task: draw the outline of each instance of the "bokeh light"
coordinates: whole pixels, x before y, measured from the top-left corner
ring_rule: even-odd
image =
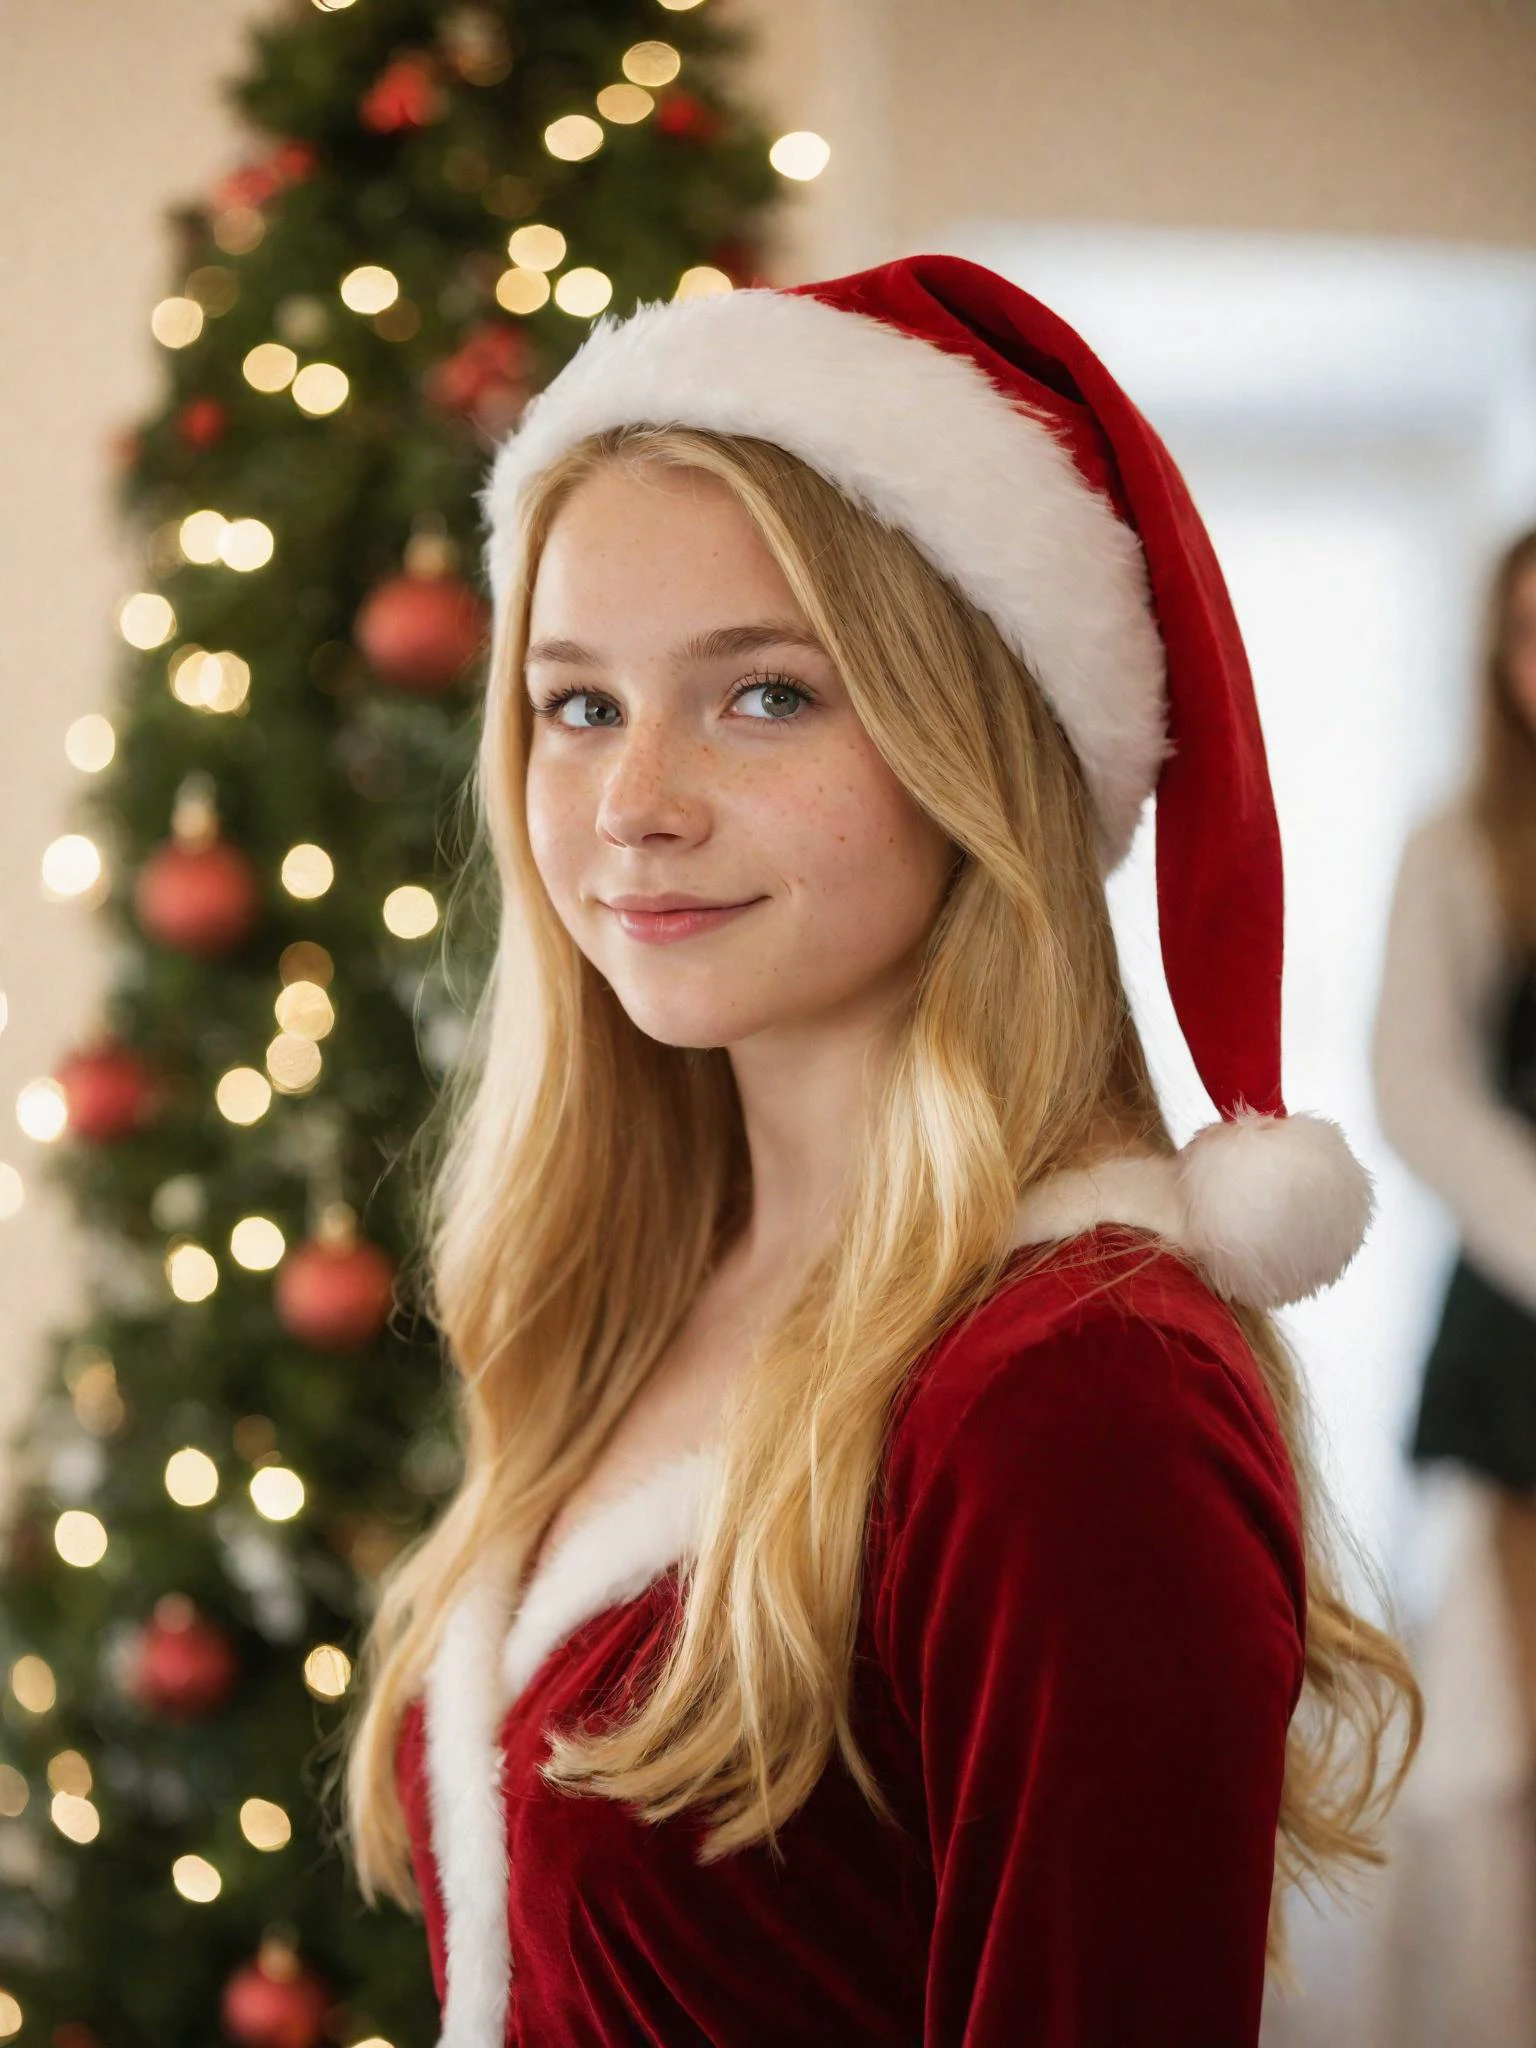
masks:
[[[218,1897],[222,1888],[222,1880],[216,1868],[204,1858],[196,1855],[184,1855],[176,1859],[172,1867],[172,1881],[177,1892],[191,1903],[209,1903]]]
[[[301,410],[311,416],[319,417],[334,413],[346,402],[350,386],[345,373],[337,366],[321,362],[310,364],[299,370],[292,383],[293,398]]]
[[[218,1468],[212,1458],[200,1449],[186,1446],[172,1454],[165,1467],[164,1480],[167,1493],[176,1504],[188,1507],[205,1506],[215,1498],[219,1484]]]
[[[50,1078],[41,1078],[25,1084],[18,1094],[16,1106],[17,1122],[24,1134],[36,1142],[47,1143],[58,1139],[67,1128],[68,1112],[64,1091],[58,1082]]]
[[[332,886],[335,871],[333,861],[325,850],[311,843],[301,843],[291,848],[283,859],[280,872],[282,884],[289,894],[301,900],[312,900],[323,896]]]
[[[249,1488],[251,1498],[258,1512],[270,1521],[285,1521],[293,1518],[302,1510],[305,1500],[305,1488],[298,1474],[280,1465],[263,1466],[252,1475]]]
[[[166,1275],[173,1294],[178,1300],[188,1303],[198,1303],[210,1297],[217,1289],[219,1277],[217,1265],[211,1253],[200,1245],[187,1241],[174,1246],[167,1255],[165,1262]]]
[[[246,1066],[230,1069],[220,1078],[215,1091],[216,1106],[228,1122],[244,1126],[255,1124],[266,1112],[272,1100],[272,1088],[265,1075],[255,1068]]]
[[[86,1568],[96,1565],[105,1555],[108,1545],[107,1531],[97,1516],[84,1510],[70,1509],[59,1515],[54,1528],[54,1546],[62,1560],[75,1567]]]
[[[281,1229],[273,1219],[259,1215],[252,1215],[240,1219],[233,1227],[230,1238],[231,1254],[239,1265],[250,1271],[270,1271],[279,1264],[286,1249],[286,1240]]]
[[[399,282],[392,272],[379,265],[363,265],[352,270],[342,279],[339,289],[343,302],[350,310],[367,315],[376,315],[394,303],[399,295]]]
[[[253,347],[244,358],[242,368],[243,377],[258,392],[271,394],[283,391],[293,382],[298,368],[298,357],[294,350],[282,343],[268,342]]]
[[[64,745],[66,757],[72,766],[84,773],[98,773],[105,769],[114,757],[116,749],[116,735],[110,720],[100,713],[88,713],[74,720],[66,730]]]
[[[583,161],[595,154],[605,141],[605,132],[600,122],[585,114],[571,114],[559,118],[546,126],[543,135],[544,146],[551,155],[562,161]]]
[[[612,280],[598,268],[579,266],[566,272],[557,279],[554,286],[554,301],[566,313],[581,317],[591,317],[601,312],[610,302],[613,292]]]
[[[437,903],[429,890],[418,885],[404,885],[390,892],[384,901],[382,913],[386,928],[395,936],[406,939],[415,939],[426,936],[437,926],[439,914]]]
[[[831,155],[830,145],[818,134],[812,131],[793,131],[778,138],[769,149],[769,162],[783,176],[798,181],[808,181],[818,176],[825,167]]]
[[[346,1691],[351,1681],[352,1670],[351,1661],[340,1647],[329,1644],[314,1646],[305,1659],[304,1677],[307,1688],[317,1697],[329,1700],[340,1698]]]

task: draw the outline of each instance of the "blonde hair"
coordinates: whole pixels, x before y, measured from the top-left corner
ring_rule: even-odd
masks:
[[[1536,528],[1519,534],[1503,551],[1489,580],[1482,631],[1482,683],[1479,744],[1472,790],[1472,811],[1490,853],[1499,910],[1511,950],[1536,959],[1536,727],[1516,700],[1509,669],[1509,633],[1516,589],[1528,574],[1536,574]]]
[[[958,855],[868,1112],[849,1211],[738,1384],[675,1643],[639,1711],[615,1728],[556,1739],[544,1775],[660,1819],[696,1806],[708,1811],[707,1860],[776,1836],[836,1752],[877,1812],[889,1811],[855,1740],[849,1685],[866,1520],[892,1404],[923,1351],[996,1289],[1022,1188],[1118,1139],[1171,1150],[1118,969],[1088,800],[1076,760],[1032,678],[998,633],[913,546],[774,444],[695,430],[630,427],[590,438],[543,474],[523,507],[516,572],[494,639],[476,791],[501,890],[499,941],[470,1056],[445,1107],[447,1145],[430,1192],[426,1233],[434,1313],[456,1371],[466,1469],[444,1513],[387,1574],[364,1651],[346,1767],[347,1833],[363,1893],[417,1903],[392,1767],[399,1721],[422,1680],[447,1606],[474,1559],[497,1545],[519,1579],[551,1517],[582,1478],[746,1215],[749,1157],[728,1052],[662,1046],[639,1032],[557,919],[533,864],[521,802],[531,714],[520,679],[533,580],[551,521],[570,492],[602,465],[663,463],[710,474],[729,488],[771,550],[889,769],[949,836]],[[1309,1589],[1304,1697],[1288,1739],[1269,1952],[1280,1961],[1279,1894],[1285,1882],[1381,1859],[1374,1831],[1418,1740],[1419,1696],[1400,1646],[1344,1602],[1295,1367],[1268,1318],[1238,1311],[1289,1446],[1303,1505]],[[1384,1738],[1400,1708],[1410,1727],[1397,1770],[1383,1777]]]

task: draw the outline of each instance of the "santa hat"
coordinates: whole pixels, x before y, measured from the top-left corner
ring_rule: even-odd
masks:
[[[1283,1306],[1332,1282],[1359,1247],[1371,1214],[1370,1181],[1333,1122],[1286,1112],[1281,1086],[1282,871],[1278,831],[1250,671],[1228,592],[1203,522],[1165,445],[1082,339],[1043,304],[982,265],[928,253],[829,281],[640,305],[628,318],[603,317],[499,450],[483,498],[489,526],[487,565],[498,610],[504,605],[522,495],[529,482],[583,437],[627,423],[676,424],[759,437],[787,449],[913,543],[991,621],[1033,674],[1079,758],[1093,802],[1106,869],[1124,858],[1145,801],[1155,791],[1159,927],[1166,978],[1182,1031],[1220,1120],[1197,1133],[1178,1157],[1179,1232],[1222,1293],[1257,1306]]]

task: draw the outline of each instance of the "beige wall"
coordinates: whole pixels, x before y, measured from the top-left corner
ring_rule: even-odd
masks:
[[[1007,217],[1315,228],[1536,243],[1536,4],[1527,0],[980,0],[960,9],[928,0],[754,0],[740,10],[761,24],[754,83],[779,126],[820,129],[836,152],[824,179],[799,194],[778,267],[784,275],[833,274],[938,240],[958,221]],[[267,9],[239,0],[0,0],[0,756],[0,980],[10,995],[10,1026],[0,1037],[0,1155],[28,1171],[31,1200],[0,1232],[0,1429],[25,1408],[43,1326],[69,1313],[77,1272],[66,1218],[41,1196],[10,1107],[23,1080],[46,1071],[88,1018],[103,966],[87,919],[39,899],[36,864],[43,845],[65,827],[73,779],[59,747],[68,720],[101,702],[111,671],[110,608],[134,573],[114,534],[107,494],[109,437],[154,394],[158,367],[145,316],[168,279],[162,207],[200,188],[238,149],[214,86],[237,56],[242,20]]]

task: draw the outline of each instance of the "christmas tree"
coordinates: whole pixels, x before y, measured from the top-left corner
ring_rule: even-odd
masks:
[[[604,311],[758,282],[760,236],[781,186],[765,134],[730,97],[743,33],[686,0],[301,0],[256,36],[233,98],[254,135],[249,159],[175,219],[176,269],[150,323],[165,353],[164,399],[120,449],[123,504],[144,544],[144,577],[117,619],[127,650],[116,710],[70,729],[70,755],[91,777],[79,829],[50,851],[57,892],[98,893],[114,956],[104,1013],[23,1112],[66,1182],[90,1251],[91,1299],[78,1327],[57,1334],[55,1366],[27,1439],[0,1581],[0,2036],[65,2048],[207,2048],[210,2042],[428,2044],[437,2024],[420,1928],[360,1903],[335,1840],[334,1759],[356,1645],[381,1573],[457,1478],[448,1376],[410,1274],[418,1141],[476,995],[476,890],[464,885],[458,803],[475,742],[477,668],[486,631],[476,498],[492,447]]]

